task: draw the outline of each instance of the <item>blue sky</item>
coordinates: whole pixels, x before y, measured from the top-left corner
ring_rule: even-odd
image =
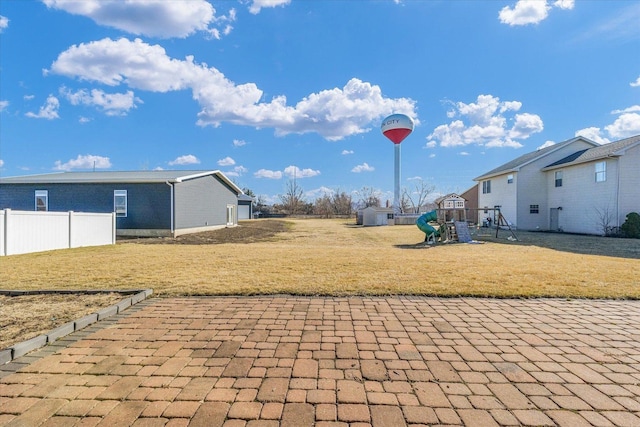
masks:
[[[381,119],[393,113],[407,114],[417,122],[413,133],[402,142],[401,186],[411,191],[422,179],[440,193],[461,192],[473,185],[473,178],[523,153],[582,134],[602,144],[640,133],[640,2],[608,0],[403,1],[383,0],[227,0],[221,1],[109,0],[3,0],[0,4],[0,176],[87,170],[219,169],[238,184],[275,203],[294,177],[310,201],[327,191],[357,191],[366,186],[378,190],[383,200],[393,200],[394,174],[394,147],[380,132]]]

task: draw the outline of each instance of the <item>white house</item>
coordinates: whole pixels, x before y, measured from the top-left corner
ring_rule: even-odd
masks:
[[[615,142],[601,145],[580,136],[521,156],[474,179],[478,184],[478,209],[499,207],[505,218],[520,230],[547,230],[594,234],[604,234],[606,227],[619,227],[625,220],[626,215],[631,212],[640,212],[640,135]]]

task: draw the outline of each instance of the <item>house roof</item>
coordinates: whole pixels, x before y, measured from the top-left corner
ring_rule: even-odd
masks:
[[[640,135],[636,135],[616,142],[609,143],[593,148],[582,150],[555,162],[542,169],[543,171],[555,169],[562,167],[604,159],[610,157],[616,157],[624,154],[625,151],[637,145],[640,145]]]
[[[439,204],[443,201],[447,199],[457,199],[466,200],[461,196],[455,193],[450,193],[448,194],[440,197],[434,200],[434,203]]]
[[[581,136],[579,136],[574,138],[525,154],[502,165],[478,177],[474,178],[475,181],[478,181],[510,172],[517,172],[522,167],[530,163],[556,151],[578,140],[581,140],[593,145],[594,147],[598,147],[600,145],[595,142]]]
[[[177,183],[210,175],[215,175],[235,191],[238,195],[243,194],[242,190],[230,180],[220,170],[176,171],[160,170],[162,171],[108,171],[86,172],[67,172],[33,175],[0,178],[0,184],[54,184],[101,183]]]

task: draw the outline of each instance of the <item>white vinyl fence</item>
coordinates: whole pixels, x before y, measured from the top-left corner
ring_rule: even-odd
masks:
[[[116,238],[116,220],[115,213],[44,212],[7,210],[0,210],[0,256],[21,254],[59,249],[115,244]]]

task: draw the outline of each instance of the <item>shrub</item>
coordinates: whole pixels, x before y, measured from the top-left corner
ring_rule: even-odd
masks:
[[[626,221],[622,224],[621,229],[622,232],[625,237],[636,238],[640,238],[640,213],[632,212],[626,215]]]

